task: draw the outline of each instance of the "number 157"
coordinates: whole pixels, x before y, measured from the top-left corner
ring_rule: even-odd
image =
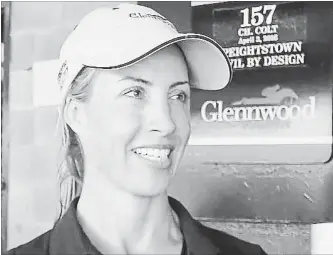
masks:
[[[250,20],[250,9],[248,8],[244,9],[240,11],[243,15],[243,21],[241,25],[241,27],[256,26],[262,25],[264,22],[268,25],[272,23],[273,15],[276,8],[276,5],[262,5],[264,6],[252,7],[251,10],[251,16],[252,18]]]

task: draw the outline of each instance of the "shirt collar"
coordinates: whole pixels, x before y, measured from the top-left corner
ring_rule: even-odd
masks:
[[[200,227],[200,223],[194,219],[192,217],[185,207],[177,200],[169,196],[169,202],[172,208],[176,213],[179,219],[180,229],[182,233],[186,243],[187,249],[187,253],[192,255],[207,254],[218,254],[219,250],[211,241],[202,231]]]
[[[101,253],[95,248],[83,231],[76,216],[76,209],[79,198],[76,198],[62,218],[56,223],[51,233],[49,251],[50,255],[69,254],[78,254],[101,255]],[[205,236],[200,227],[200,223],[194,219],[182,204],[174,198],[169,197],[169,203],[170,205],[177,215],[179,219],[180,229],[186,243],[187,255],[212,254],[218,254],[219,250],[210,240],[209,238]]]

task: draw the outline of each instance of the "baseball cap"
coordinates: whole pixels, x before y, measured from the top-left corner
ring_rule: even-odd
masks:
[[[228,85],[232,77],[232,69],[227,56],[219,44],[212,39],[203,35],[192,33],[179,33],[173,24],[160,14],[150,8],[134,4],[123,3],[114,8],[106,7],[99,8],[91,12],[85,16],[70,34],[62,46],[59,59],[61,65],[58,77],[58,82],[61,88],[61,94],[66,96],[72,84],[76,77],[84,67],[89,67],[113,69],[118,69],[130,66],[146,58],[160,50],[173,44],[177,44],[184,53],[190,72],[190,85],[196,88],[206,90],[216,90],[221,89]]]

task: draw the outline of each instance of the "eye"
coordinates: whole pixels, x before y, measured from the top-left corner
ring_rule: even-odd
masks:
[[[173,95],[170,97],[172,100],[177,100],[181,102],[186,102],[188,97],[186,93],[184,92],[180,92],[180,93]]]
[[[144,89],[141,87],[133,87],[135,88],[131,88],[127,90],[123,93],[123,95],[134,98],[138,99],[142,99],[144,96]]]

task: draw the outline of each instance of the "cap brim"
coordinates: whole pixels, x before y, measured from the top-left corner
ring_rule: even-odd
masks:
[[[192,34],[194,35],[185,35],[185,39],[181,38],[179,39],[178,44],[182,49],[184,53],[188,63],[190,69],[192,73],[193,86],[200,89],[209,90],[218,90],[223,88],[229,84],[232,78],[233,73],[231,65],[229,60],[223,49],[216,42],[209,38],[202,35]]]
[[[232,78],[232,69],[228,58],[221,46],[208,37],[198,34],[178,34],[177,36],[151,47],[149,51],[141,52],[137,52],[137,56],[133,56],[132,60],[116,65],[108,65],[107,54],[103,55],[101,60],[101,56],[95,58],[90,56],[89,60],[83,61],[85,66],[99,68],[118,69],[130,66],[173,44],[179,45],[183,52],[190,70],[191,80],[191,84],[193,87],[205,90],[218,90],[223,88],[229,84]]]

